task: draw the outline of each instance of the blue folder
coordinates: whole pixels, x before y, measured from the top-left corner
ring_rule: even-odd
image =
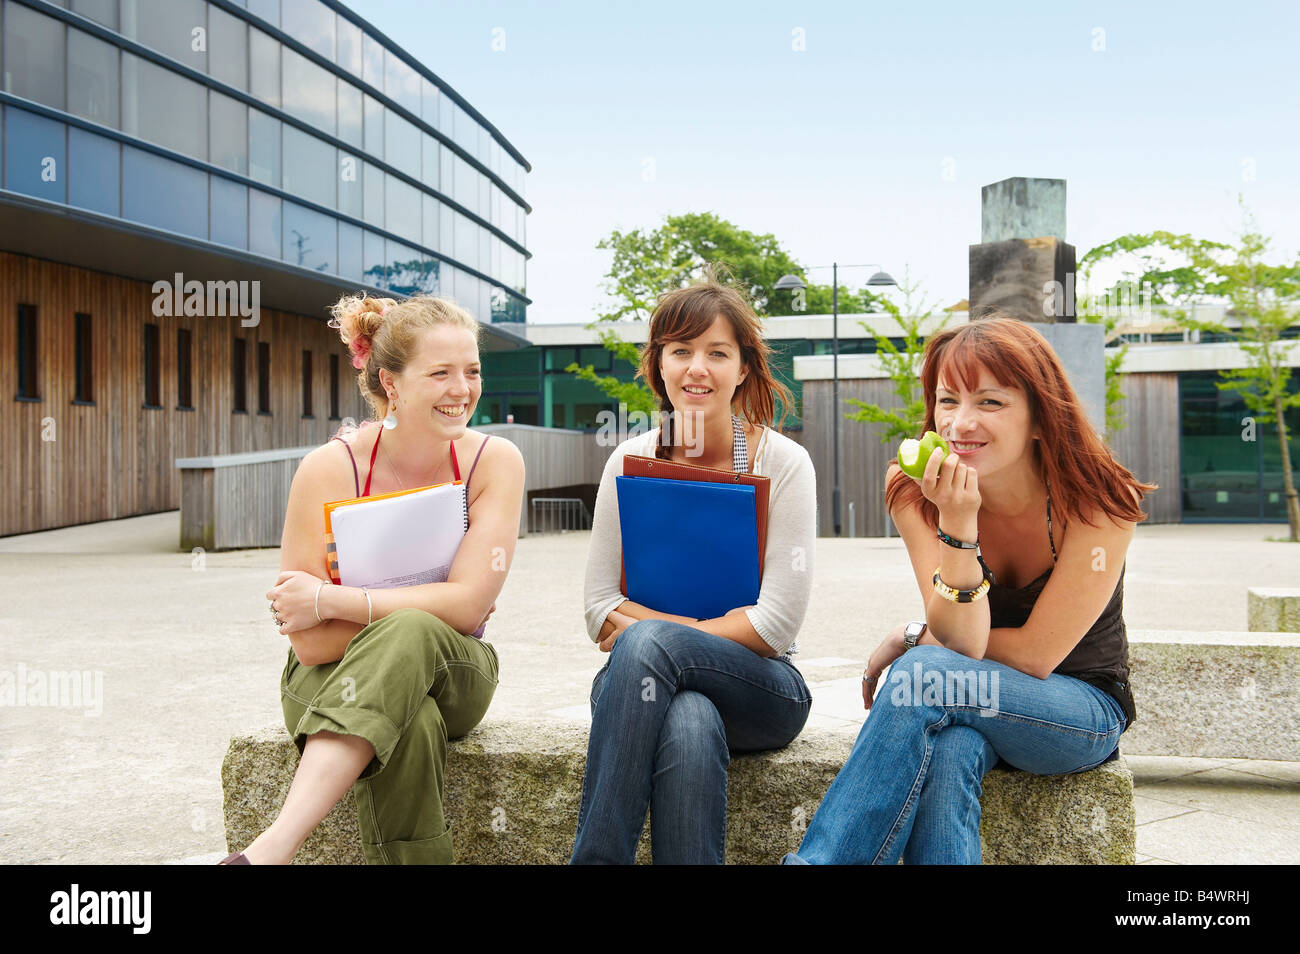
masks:
[[[718,618],[737,607],[757,604],[760,585],[756,507],[753,486],[618,475],[617,481],[622,547],[628,599],[658,611],[700,619]]]

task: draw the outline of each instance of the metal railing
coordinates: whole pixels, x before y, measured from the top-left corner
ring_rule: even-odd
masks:
[[[531,500],[529,529],[529,533],[560,533],[572,530],[589,530],[591,526],[591,516],[584,501],[579,498],[566,498],[536,497]]]

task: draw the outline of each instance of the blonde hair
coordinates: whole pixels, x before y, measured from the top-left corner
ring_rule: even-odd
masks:
[[[331,309],[329,325],[337,330],[353,356],[353,366],[358,369],[358,388],[378,419],[387,415],[389,401],[378,374],[381,368],[392,374],[400,374],[415,356],[422,333],[441,324],[461,328],[472,333],[477,347],[481,340],[481,325],[468,311],[448,299],[425,296],[412,297],[402,302],[387,298],[352,295],[340,299]]]

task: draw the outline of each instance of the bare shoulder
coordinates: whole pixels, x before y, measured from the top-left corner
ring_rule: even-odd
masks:
[[[348,435],[340,435],[342,440],[330,440],[308,453],[301,461],[295,475],[294,482],[322,495],[326,500],[345,499],[355,495],[356,485],[352,461],[358,452],[357,443],[366,438],[358,430]],[[373,434],[368,439],[373,443]]]
[[[522,454],[513,442],[499,435],[489,435],[469,429],[467,435],[476,440],[471,446],[472,454],[479,455],[479,465],[488,467],[493,471],[512,471],[516,469],[521,473],[524,465]]]
[[[477,465],[470,464],[474,467],[471,485],[472,503],[488,486],[515,485],[522,487],[525,469],[524,459],[517,446],[504,437],[468,430],[465,451],[461,454],[463,469],[465,461],[473,461],[477,456]],[[468,472],[462,469],[462,473],[468,476]]]
[[[1099,507],[1089,506],[1079,515],[1071,519],[1064,514],[1060,515],[1061,532],[1057,543],[1060,550],[1073,552],[1080,547],[1088,551],[1097,546],[1108,547],[1121,544],[1127,545],[1135,533],[1136,523],[1113,515]],[[1054,522],[1058,519],[1054,511]]]

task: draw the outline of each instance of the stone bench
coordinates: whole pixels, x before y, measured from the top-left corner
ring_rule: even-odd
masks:
[[[562,864],[569,859],[576,827],[588,729],[584,724],[537,721],[488,721],[448,748],[446,813],[453,827],[457,862],[473,864]],[[1132,776],[1122,759],[1082,774],[1044,778],[1013,770],[994,769],[985,779],[981,833],[985,864],[1132,864],[1135,860],[1135,817]],[[852,736],[811,729],[782,751],[733,757],[729,777],[727,860],[733,864],[775,864],[785,852],[796,849],[828,786],[850,753]],[[276,725],[232,739],[222,767],[227,850],[242,849],[275,818],[286,796],[299,756],[283,726]],[[306,842],[296,859],[299,864],[363,864],[354,800],[350,791]],[[649,862],[648,823],[637,860]]]
[[[1122,749],[1129,754],[1298,761],[1300,752],[1300,636],[1284,633],[1132,631],[1128,633],[1131,679],[1137,711],[1137,721],[1123,736]]]
[[[1260,587],[1248,589],[1247,607],[1248,631],[1253,632],[1275,632],[1300,633],[1300,588],[1267,588]]]

